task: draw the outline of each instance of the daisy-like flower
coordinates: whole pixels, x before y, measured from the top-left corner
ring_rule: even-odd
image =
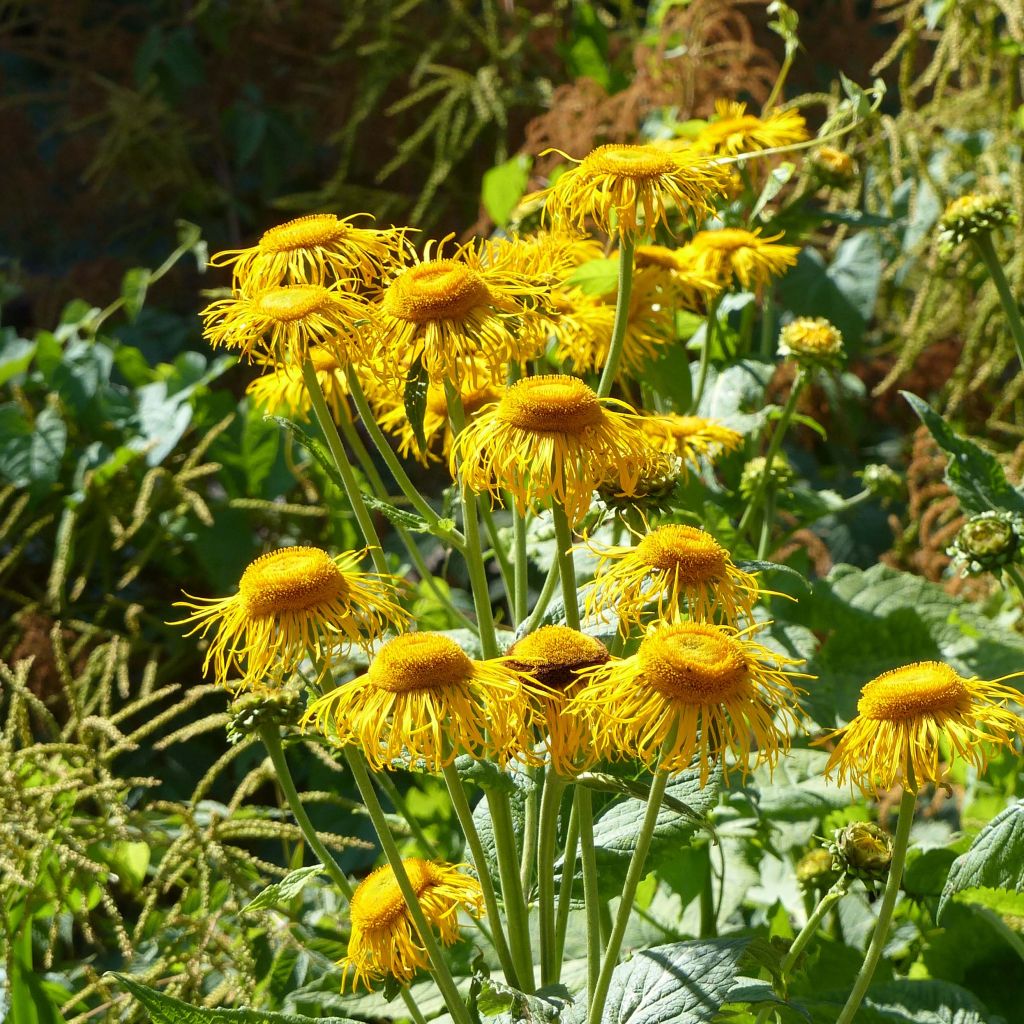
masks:
[[[720,454],[736,450],[743,444],[743,435],[736,431],[714,420],[701,417],[671,413],[644,416],[640,425],[652,444],[660,450],[680,457],[686,466],[698,470],[701,457],[713,462]]]
[[[453,640],[439,633],[407,633],[390,640],[375,653],[366,674],[327,693],[311,705],[303,722],[315,722],[317,729],[337,745],[358,744],[374,770],[390,770],[397,759],[423,760],[426,771],[437,773],[463,752],[476,759],[494,759],[503,765],[529,749],[532,715],[520,678],[504,659],[474,661]]]
[[[802,364],[822,366],[836,365],[843,357],[843,335],[830,321],[822,317],[798,317],[783,326],[780,332],[778,350],[783,357],[789,357]]]
[[[373,318],[378,327],[379,357],[386,379],[404,382],[407,369],[421,359],[432,381],[441,383],[447,378],[459,384],[483,363],[495,379],[505,364],[521,355],[520,335],[524,320],[536,316],[535,309],[549,285],[504,263],[487,263],[486,256],[490,249],[486,244],[467,243],[455,250],[451,259],[432,254],[429,246],[423,261],[398,270],[388,283]]]
[[[1024,672],[990,682],[975,678],[964,678],[951,667],[938,661],[923,661],[888,671],[863,686],[854,721],[817,742],[839,739],[826,768],[826,776],[835,771],[841,784],[849,779],[867,794],[891,788],[898,781],[915,793],[921,784],[943,781],[942,745],[982,772],[995,746],[1013,747],[1014,738],[1024,732],[1024,719],[1006,705],[1023,701],[1020,691],[1000,684]]]
[[[342,219],[326,212],[298,218],[266,230],[255,247],[223,251],[210,258],[211,266],[232,265],[236,286],[245,291],[260,290],[284,284],[327,284],[333,281],[357,278],[364,285],[370,285],[388,265],[399,259],[407,247],[404,229],[390,228],[381,230],[358,227],[353,223],[358,215]]]
[[[214,301],[203,310],[204,335],[213,348],[225,347],[239,351],[249,360],[262,356],[278,363],[299,366],[312,351],[318,348],[333,352],[341,365],[356,362],[364,356],[365,342],[360,328],[367,323],[372,308],[361,298],[336,286],[328,287],[318,284],[296,284],[269,287]]]
[[[970,238],[987,234],[1006,224],[1015,222],[1016,218],[1011,205],[1007,199],[999,195],[990,193],[969,193],[950,202],[939,219],[939,243],[946,252]]]
[[[367,649],[390,628],[397,629],[407,624],[411,616],[394,601],[395,590],[405,582],[396,576],[360,572],[358,565],[366,551],[346,552],[334,557],[317,547],[295,546],[272,551],[252,561],[242,574],[236,594],[222,598],[193,598],[175,605],[193,610],[190,616],[173,624],[195,624],[187,635],[215,633],[204,660],[204,673],[212,669],[217,682],[238,688],[255,689],[282,685],[310,653],[321,665],[321,675],[352,646]]]
[[[640,478],[661,456],[648,444],[638,426],[634,409],[614,399],[600,399],[582,380],[561,374],[527,377],[512,384],[496,405],[485,410],[454,441],[450,462],[451,472],[477,493],[489,493],[495,501],[504,501],[503,492],[508,490],[519,512],[555,501],[564,508],[570,523],[576,525],[588,512],[594,489],[613,477],[624,493],[631,493]]]
[[[595,638],[566,626],[551,625],[542,627],[517,641],[507,652],[510,667],[531,677],[542,685],[538,688],[527,685],[541,709],[547,746],[555,771],[564,776],[571,776],[594,764],[594,759],[585,720],[568,711],[568,702],[583,689],[578,674],[581,670],[607,663],[612,658],[605,645]]]
[[[766,238],[760,236],[760,228],[750,231],[740,228],[724,228],[719,230],[698,232],[690,244],[680,249],[680,258],[697,271],[713,278],[725,288],[737,283],[746,289],[763,287],[773,278],[784,273],[789,266],[795,266],[800,247],[776,244],[782,233]]]
[[[606,234],[635,235],[640,228],[641,216],[644,230],[651,233],[660,222],[670,229],[668,210],[674,205],[684,217],[692,209],[701,217],[712,212],[712,200],[724,192],[729,174],[706,157],[689,151],[671,152],[653,145],[612,145],[600,146],[562,174],[552,186],[530,198],[543,199],[545,221],[568,225],[582,231],[590,219]]]
[[[675,309],[704,312],[710,299],[720,288],[719,283],[711,276],[698,271],[679,256],[679,251],[658,245],[642,245],[636,247],[635,255],[636,271],[634,286],[644,286],[645,280],[666,294],[666,302]]]
[[[745,776],[754,764],[776,765],[780,749],[788,749],[791,729],[798,727],[801,715],[795,700],[801,691],[793,684],[790,667],[800,662],[778,655],[749,637],[749,631],[703,623],[683,622],[653,628],[642,641],[636,655],[580,672],[587,685],[569,707],[587,716],[600,757],[637,759],[647,766],[672,773],[685,769],[698,756],[702,786],[706,783],[714,765],[720,762],[727,776],[731,767]],[[731,753],[737,762],[733,767],[724,762],[724,753]]]
[[[643,537],[635,547],[591,545],[591,549],[599,558],[593,585],[587,593],[586,606],[588,617],[614,609],[624,634],[642,621],[646,607],[656,602],[656,618],[660,621],[675,621],[684,613],[692,619],[712,621],[721,616],[732,626],[741,614],[750,621],[760,592],[756,579],[734,565],[728,552],[706,531],[684,524],[668,524],[655,529]]]
[[[808,136],[805,119],[795,110],[774,110],[763,118],[747,112],[745,103],[721,99],[715,102],[715,114],[690,145],[698,152],[732,156],[742,153],[786,146],[806,140]]]
[[[386,864],[372,872],[356,887],[350,906],[351,929],[347,954],[340,964],[344,970],[343,991],[351,971],[353,988],[361,984],[368,986],[390,975],[405,986],[410,983],[419,969],[430,969],[429,957],[391,867]],[[407,857],[402,863],[426,919],[444,945],[453,945],[460,937],[459,910],[464,911],[479,919],[485,912],[480,883],[462,870],[469,866]]]
[[[281,365],[263,357],[255,360],[268,371],[250,382],[246,389],[256,405],[270,414],[281,414],[289,416],[309,416],[312,406],[303,378],[302,367],[294,364]],[[336,353],[327,348],[320,347],[310,350],[309,357],[328,406],[336,421],[349,414],[346,403],[347,380]]]

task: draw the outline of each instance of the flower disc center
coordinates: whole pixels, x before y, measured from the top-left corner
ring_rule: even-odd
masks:
[[[343,236],[345,232],[345,226],[334,214],[313,214],[292,220],[269,229],[261,236],[259,246],[264,252],[284,252],[326,245]]]
[[[239,592],[246,611],[250,616],[259,617],[309,609],[339,596],[346,588],[343,574],[335,562],[325,551],[315,547],[296,546],[278,550],[259,557],[246,568],[239,582]]]
[[[716,704],[739,695],[747,685],[749,676],[747,660],[740,643],[714,627],[695,623],[683,623],[673,626],[662,627],[648,636],[641,644],[637,655],[645,682],[666,696],[691,704]]]
[[[913,664],[885,672],[864,686],[858,705],[858,712],[867,718],[875,720],[897,721],[924,715],[957,711],[969,703],[970,695],[963,681],[953,668],[939,662],[927,661]]]
[[[675,573],[682,584],[702,584],[720,579],[726,572],[726,552],[709,533],[680,523],[660,527],[644,537],[636,547],[636,557],[651,568]]]
[[[653,146],[606,145],[597,148],[582,161],[581,168],[587,172],[627,178],[634,180],[650,180],[675,171],[676,165],[671,155]]]
[[[385,312],[397,318],[416,323],[443,320],[457,320],[463,318],[474,309],[489,303],[490,293],[484,280],[473,270],[453,260],[440,259],[409,268],[393,281],[386,291],[383,302]]]
[[[387,643],[377,653],[369,667],[368,678],[373,685],[388,692],[397,693],[419,690],[439,689],[467,681],[473,674],[473,663],[457,643],[447,637],[429,633],[412,633],[399,636]]]
[[[323,309],[331,302],[331,295],[326,288],[316,285],[289,285],[269,289],[258,294],[253,301],[258,312],[268,319],[280,322],[289,322],[298,320]]]
[[[351,922],[364,931],[375,931],[389,928],[408,911],[399,885],[392,869],[388,864],[371,873],[356,889],[350,905]],[[430,863],[416,858],[403,859],[403,865],[417,897],[421,897],[435,882],[434,874]]]
[[[577,672],[585,668],[606,663],[611,657],[606,647],[598,640],[569,627],[553,625],[543,627],[517,641],[508,651],[508,656],[512,659],[511,666],[517,670],[530,673],[543,685],[556,690],[563,690],[575,681]]]
[[[500,419],[524,430],[542,433],[578,434],[587,428],[597,425],[604,415],[597,394],[580,379],[564,375],[550,375],[522,379],[508,388],[498,407],[497,414]]]

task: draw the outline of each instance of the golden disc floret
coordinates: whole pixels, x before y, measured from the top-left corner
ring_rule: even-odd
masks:
[[[383,298],[383,309],[388,315],[420,325],[435,320],[457,320],[465,317],[475,308],[489,304],[490,294],[486,284],[479,274],[454,260],[441,259],[411,267],[400,274],[387,289]]]

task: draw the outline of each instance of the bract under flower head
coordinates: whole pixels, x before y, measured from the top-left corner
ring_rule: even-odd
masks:
[[[429,958],[392,868],[386,864],[368,875],[355,890],[350,907],[351,929],[347,954],[340,964],[344,969],[343,990],[351,970],[354,987],[360,984],[368,985],[389,975],[403,985],[411,982],[418,970],[430,968]],[[406,857],[402,864],[425,918],[445,945],[453,945],[460,936],[458,913],[463,910],[478,918],[484,914],[483,896],[479,882],[461,870],[465,866]]]
[[[723,229],[697,232],[691,243],[680,250],[681,258],[699,272],[708,275],[726,288],[737,283],[744,288],[763,287],[773,278],[784,273],[787,268],[796,264],[799,246],[776,244],[784,233],[765,238],[760,237],[760,228],[750,231],[740,228],[721,228]]]
[[[728,751],[736,760],[735,768],[745,775],[753,762],[775,766],[779,750],[789,748],[789,730],[796,727],[801,716],[795,701],[799,690],[792,684],[790,666],[800,663],[777,654],[732,628],[704,623],[684,622],[652,628],[634,656],[581,672],[588,684],[569,708],[587,715],[600,753],[607,758],[635,758],[652,768],[674,773],[688,767],[695,757],[699,760],[701,783],[705,784],[713,766],[720,763],[726,775],[731,767],[722,758]]]
[[[359,572],[358,563],[365,552],[348,552],[333,557],[318,547],[296,546],[275,550],[256,559],[243,572],[236,594],[226,598],[195,598],[177,605],[193,611],[182,623],[196,624],[191,632],[205,637],[212,628],[216,630],[204,662],[204,673],[211,669],[217,682],[236,688],[255,689],[281,686],[308,655],[314,657],[321,675],[352,646],[367,648],[390,628],[399,628],[409,621],[409,614],[394,602],[395,589],[405,584],[398,577]]]
[[[545,375],[521,379],[508,388],[498,404],[486,410],[455,439],[450,468],[474,491],[490,493],[495,500],[502,501],[505,490],[510,493],[519,512],[555,501],[564,508],[572,524],[578,523],[588,511],[594,490],[608,478],[616,477],[623,491],[629,494],[645,469],[658,461],[659,454],[648,444],[636,425],[635,412],[624,403],[598,398],[595,392],[579,379],[563,375]]]
[[[1000,685],[1001,680],[990,682],[960,676],[952,667],[937,661],[923,661],[885,672],[864,686],[858,705],[858,714],[846,728],[838,730],[818,741],[839,740],[826,767],[826,775],[836,771],[840,783],[849,779],[866,792],[889,788],[898,780],[915,792],[922,783],[942,781],[940,744],[944,741],[955,755],[982,771],[994,746],[1012,746],[1014,738],[1024,730],[1024,720],[1006,706],[1010,701],[1020,703],[1020,691]]]
[[[310,706],[304,722],[314,722],[319,731],[337,745],[358,744],[374,770],[393,769],[396,761],[423,762],[426,771],[438,772],[463,752],[477,759],[493,759],[502,764],[530,750],[531,712],[519,678],[503,658],[480,662],[469,658],[453,640],[439,633],[408,633],[392,639],[377,651],[365,675],[333,690]]]

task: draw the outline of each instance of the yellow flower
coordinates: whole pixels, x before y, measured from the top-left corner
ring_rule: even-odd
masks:
[[[643,288],[648,281],[666,295],[665,302],[673,308],[704,313],[711,297],[720,289],[720,285],[713,277],[698,271],[680,258],[679,251],[656,245],[637,245],[635,256],[636,270],[634,285]]]
[[[430,968],[429,958],[391,866],[385,865],[372,872],[356,887],[350,907],[351,928],[347,954],[340,964],[344,969],[343,992],[351,969],[354,988],[360,984],[368,985],[387,976],[393,976],[400,984],[409,985],[418,970]],[[454,944],[460,936],[458,913],[463,910],[478,918],[485,914],[480,882],[460,870],[468,866],[406,857],[402,863],[426,919],[446,946]]]
[[[335,280],[358,278],[363,285],[370,285],[387,266],[398,259],[407,247],[404,229],[392,228],[380,230],[355,227],[353,222],[358,215],[341,219],[332,214],[322,213],[304,216],[274,227],[263,233],[257,245],[249,248],[219,252],[209,261],[212,266],[232,265],[236,286],[247,291],[264,289],[287,283],[298,284],[328,284]]]
[[[762,287],[773,277],[783,274],[787,268],[796,264],[799,246],[773,244],[782,237],[782,233],[766,238],[761,238],[759,228],[752,232],[739,228],[724,228],[720,230],[699,232],[690,244],[680,251],[682,260],[691,261],[694,269],[715,279],[725,288],[737,281],[743,288]]]
[[[660,762],[662,770],[674,773],[686,768],[699,757],[701,784],[705,784],[714,765],[720,762],[727,777],[732,766],[745,776],[753,761],[775,767],[780,749],[789,749],[789,729],[795,729],[802,717],[795,701],[799,692],[787,667],[799,662],[778,655],[733,628],[703,623],[686,622],[652,628],[634,656],[580,672],[587,685],[569,707],[588,716],[599,756],[638,759],[651,769]],[[730,751],[737,765],[729,766],[722,757]]]
[[[563,506],[572,525],[578,523],[589,510],[593,491],[608,478],[616,478],[624,493],[631,493],[644,471],[659,458],[636,425],[637,416],[629,405],[610,399],[600,399],[583,381],[563,374],[524,378],[509,387],[497,405],[485,411],[455,440],[450,461],[451,472],[477,493],[489,492],[494,500],[503,501],[503,491],[508,490],[519,512],[554,501]]]
[[[830,182],[839,183],[846,182],[853,178],[857,170],[856,165],[851,155],[834,147],[825,145],[821,147],[814,152],[812,159],[814,165],[819,174]]]
[[[542,627],[518,640],[507,652],[510,667],[535,679],[541,687],[526,686],[540,705],[552,765],[559,774],[569,776],[586,769],[595,762],[585,719],[568,711],[568,702],[580,692],[582,687],[578,674],[581,670],[606,663],[611,657],[605,645],[595,638],[565,626],[552,625]]]
[[[552,186],[533,197],[545,200],[543,216],[547,222],[582,230],[590,218],[606,234],[634,235],[638,232],[641,214],[644,228],[649,234],[661,222],[671,231],[666,208],[674,206],[685,216],[692,208],[701,217],[712,212],[712,199],[723,192],[728,176],[727,172],[705,157],[688,151],[670,152],[653,145],[606,145],[597,148],[560,176]]]
[[[746,112],[746,103],[720,99],[715,102],[715,116],[700,132],[692,144],[694,151],[732,156],[742,153],[785,146],[806,140],[808,136],[805,119],[795,110],[773,110],[765,119]]]
[[[458,248],[451,258],[431,257],[429,251],[423,261],[399,270],[388,283],[374,318],[379,328],[379,356],[386,378],[404,382],[408,368],[421,359],[432,381],[443,382],[446,378],[459,383],[483,363],[495,378],[507,362],[522,355],[520,337],[523,321],[537,315],[534,310],[548,285],[503,264],[493,265],[485,261],[488,245],[469,243]]]
[[[252,561],[243,573],[236,594],[223,598],[197,598],[175,605],[193,610],[192,614],[175,624],[196,623],[188,635],[206,636],[211,629],[217,629],[204,660],[204,674],[212,666],[215,679],[226,686],[237,675],[236,687],[254,689],[283,683],[309,654],[321,663],[321,677],[338,657],[352,646],[367,649],[390,628],[400,628],[409,621],[409,614],[394,602],[394,591],[405,582],[396,576],[362,573],[357,566],[365,551],[346,552],[334,557],[317,547],[295,546],[272,551]]]
[[[891,788],[898,780],[915,793],[921,784],[942,781],[941,746],[983,772],[993,746],[1012,747],[1014,738],[1024,730],[1024,719],[1005,705],[1022,702],[1019,690],[999,684],[1022,673],[991,682],[960,676],[953,668],[940,662],[923,661],[885,672],[863,687],[856,717],[843,729],[835,731],[818,742],[839,738],[826,768],[826,775],[835,771],[841,784],[848,778],[866,793]]]
[[[701,417],[670,413],[644,416],[639,424],[651,443],[664,452],[677,455],[690,467],[698,469],[702,457],[712,461],[721,453],[734,451],[743,444],[743,435],[713,420]]]
[[[760,592],[756,579],[734,565],[728,552],[706,531],[683,524],[668,524],[655,529],[642,538],[635,547],[590,545],[599,559],[593,585],[588,591],[586,601],[588,617],[614,610],[624,634],[642,621],[646,607],[656,601],[656,618],[660,621],[675,621],[683,613],[696,620],[714,620],[721,615],[732,626],[741,614],[750,621]]]
[[[279,365],[264,357],[254,360],[269,371],[250,382],[246,390],[256,406],[273,415],[308,416],[311,410],[311,402],[305,385],[301,366],[291,364]],[[309,355],[322,391],[336,421],[349,414],[345,398],[347,394],[347,380],[335,353],[325,347],[311,349]]]
[[[213,348],[226,347],[238,350],[249,360],[261,355],[279,363],[300,366],[313,349],[322,348],[334,353],[340,364],[361,360],[365,346],[360,328],[369,318],[371,307],[358,297],[335,286],[328,288],[318,284],[270,287],[251,293],[239,293],[229,298],[214,301],[203,310],[204,335]]]
[[[843,337],[841,332],[825,318],[798,317],[783,326],[780,332],[778,351],[781,356],[790,357],[801,363],[826,365],[837,363],[843,355]]]
[[[327,693],[311,705],[303,722],[315,721],[318,730],[338,745],[359,744],[374,770],[392,769],[394,761],[407,756],[413,765],[422,759],[426,771],[438,772],[463,752],[476,759],[493,759],[504,765],[510,758],[527,755],[532,717],[520,679],[504,660],[474,661],[455,642],[442,634],[410,633],[396,637],[377,650],[366,674]]]

